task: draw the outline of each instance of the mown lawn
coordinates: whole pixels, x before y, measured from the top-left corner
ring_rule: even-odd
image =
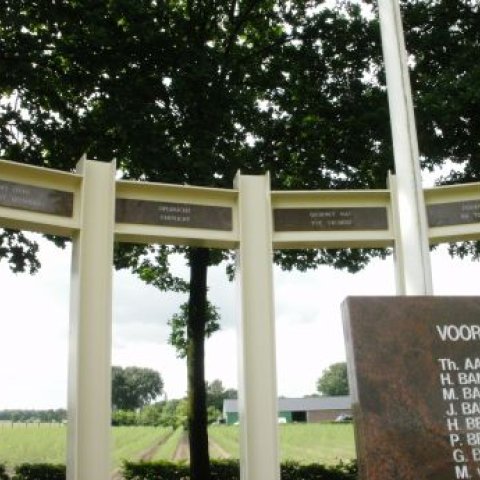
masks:
[[[355,458],[355,451],[353,429],[352,424],[316,423],[318,424],[289,424],[279,425],[280,439],[280,448],[282,461],[291,460],[303,463],[311,463],[336,464],[341,460],[347,460]],[[239,445],[238,441],[239,427],[235,426],[215,425],[210,428],[209,432],[213,439],[233,457],[239,458]]]
[[[0,463],[5,463],[11,467],[18,464],[27,462],[34,463],[65,463],[66,453],[66,426],[42,424],[38,426],[34,425],[14,424],[13,428],[9,426],[0,426]],[[118,467],[123,459],[135,460],[142,453],[169,433],[170,429],[154,427],[112,427],[113,437],[112,468]]]

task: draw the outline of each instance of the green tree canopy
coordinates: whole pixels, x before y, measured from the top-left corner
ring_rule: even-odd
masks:
[[[169,338],[169,342],[177,351],[177,355],[179,358],[183,358],[187,357],[188,351],[188,341],[187,328],[189,315],[188,314],[189,303],[185,303],[180,306],[180,311],[172,316],[168,323],[172,329]],[[219,330],[220,316],[214,305],[208,302],[206,315],[205,336],[210,337],[214,332]]]
[[[480,107],[480,67],[478,62],[471,60],[480,58],[480,3],[476,1],[462,0],[443,0],[434,2],[403,0],[407,49],[411,55],[412,70],[411,74],[420,149],[423,164],[429,168],[448,160],[452,165],[451,171],[437,182],[441,184],[448,184],[480,181],[480,122],[478,114]],[[473,260],[480,260],[480,241],[470,241],[451,244],[449,248],[450,254],[461,258],[469,257]]]
[[[295,2],[284,0],[113,0],[105,3],[94,0],[5,0],[0,11],[0,119],[0,154],[11,160],[70,170],[83,153],[98,161],[116,159],[126,178],[230,188],[235,173],[240,167],[244,173],[270,172],[274,189],[384,188],[388,169],[393,169],[389,124],[377,20],[364,15],[358,2],[340,0],[331,7],[322,0]],[[431,167],[449,157],[469,163],[461,180],[474,178],[480,170],[478,158],[478,69],[472,59],[478,58],[478,4],[466,0],[406,1],[407,44],[412,49],[422,162]],[[190,399],[188,412],[190,425],[192,480],[209,480],[203,348],[208,319],[207,267],[229,257],[229,253],[197,248],[174,248],[185,254],[192,270],[188,286],[168,273],[169,247],[122,246],[117,249],[116,267],[133,269],[143,280],[160,288],[190,289],[186,328]],[[356,271],[376,255],[385,255],[384,250],[319,250],[275,252],[275,260],[286,269],[306,269],[325,264]],[[13,246],[23,246],[15,233],[8,233]],[[18,255],[12,255],[13,264],[21,266]]]
[[[21,232],[10,230],[0,230],[0,261],[6,259],[12,271],[16,273],[19,272],[27,271],[32,274],[37,272],[40,266],[40,263],[37,257],[38,248],[38,244],[30,239]]]
[[[211,382],[207,382],[206,388],[207,394],[207,406],[215,408],[217,411],[222,412],[223,410],[223,401],[226,399],[238,399],[238,394],[237,390],[233,389],[225,389],[221,380],[216,379]]]
[[[174,399],[165,402],[162,409],[162,414],[160,420],[161,425],[173,427],[171,428],[175,429],[181,426],[185,427],[186,421],[186,405],[185,407],[186,402],[185,399],[177,400],[179,399]]]
[[[345,362],[340,362],[331,365],[323,371],[321,376],[317,382],[317,389],[322,395],[333,396],[348,395],[349,391],[347,371],[347,366]]]
[[[112,366],[112,408],[115,410],[133,410],[141,408],[149,404],[162,394],[163,390],[163,380],[158,372],[149,368],[131,367],[122,368],[117,366]]]

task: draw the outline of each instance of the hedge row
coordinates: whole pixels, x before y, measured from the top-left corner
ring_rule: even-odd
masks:
[[[6,469],[4,465],[0,465],[0,480],[66,480],[66,469],[64,465],[40,464],[23,464],[16,467],[14,475],[10,478],[7,474]]]
[[[357,480],[357,469],[355,463],[341,463],[336,466],[328,467],[318,464],[303,465],[293,462],[289,462],[281,465],[281,476],[282,480]],[[188,479],[189,472],[188,465],[162,461],[160,462],[125,462],[123,468],[123,473],[125,480],[177,480]],[[212,480],[240,480],[239,462],[234,460],[211,461],[211,474]]]
[[[341,463],[336,466],[328,467],[317,464],[303,465],[292,462],[281,465],[281,480],[357,480],[357,471],[355,463]],[[123,466],[123,475],[126,480],[187,480],[189,473],[188,465],[162,461],[160,462],[125,462]],[[0,480],[66,480],[65,466],[61,465],[39,464],[23,464],[16,467],[14,476],[10,479],[4,466],[0,464]],[[239,462],[235,460],[211,461],[211,472],[212,480],[240,480]]]
[[[9,478],[6,472],[6,467],[4,465],[0,464],[0,480],[9,480]]]

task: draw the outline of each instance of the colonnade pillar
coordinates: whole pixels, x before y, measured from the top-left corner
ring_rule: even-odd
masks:
[[[241,480],[280,480],[280,473],[278,449],[276,361],[273,287],[272,216],[271,210],[269,176],[249,176],[237,175],[236,186],[239,191],[239,213],[240,245],[237,255],[238,294],[240,315],[239,348],[239,395],[241,476]]]
[[[392,136],[395,164],[396,177],[390,186],[394,208],[396,245],[395,253],[398,294],[410,295],[432,295],[432,279],[428,239],[428,225],[421,179],[418,145],[405,47],[400,9],[398,0],[378,0],[384,58],[385,64]]]
[[[115,190],[115,163],[102,163],[81,159],[76,171],[83,176],[79,206],[80,228],[73,238],[71,285],[68,400],[68,449],[67,480],[105,480],[111,477],[111,444],[110,440],[111,416],[111,375],[112,277]]]

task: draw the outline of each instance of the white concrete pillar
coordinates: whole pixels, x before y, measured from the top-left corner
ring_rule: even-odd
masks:
[[[111,364],[112,274],[115,193],[115,163],[105,163],[90,161],[83,157],[77,165],[77,172],[83,176],[80,198],[80,230],[73,239],[71,283],[71,306],[69,354],[67,480],[108,480],[111,475],[110,457],[111,453],[110,432],[111,406]]]
[[[387,185],[390,191],[391,198],[392,220],[395,242],[393,256],[394,254],[394,265],[395,275],[396,291],[397,295],[406,295],[405,259],[405,255],[403,242],[403,238],[401,234],[399,203],[396,176],[390,173],[389,173]]]
[[[401,18],[398,0],[378,0],[380,23],[385,64],[396,174],[395,202],[398,207],[398,239],[396,247],[403,250],[397,256],[401,263],[399,275],[402,277],[398,284],[400,288],[399,293],[410,295],[427,295],[432,293],[432,280],[428,239],[428,228],[422,186],[416,130]]]
[[[239,191],[239,216],[240,246],[237,255],[237,279],[240,299],[239,364],[240,375],[239,382],[240,461],[241,480],[280,480],[280,472],[278,448],[276,361],[272,254],[272,214],[271,210],[269,176],[249,176],[237,175],[236,186]]]

